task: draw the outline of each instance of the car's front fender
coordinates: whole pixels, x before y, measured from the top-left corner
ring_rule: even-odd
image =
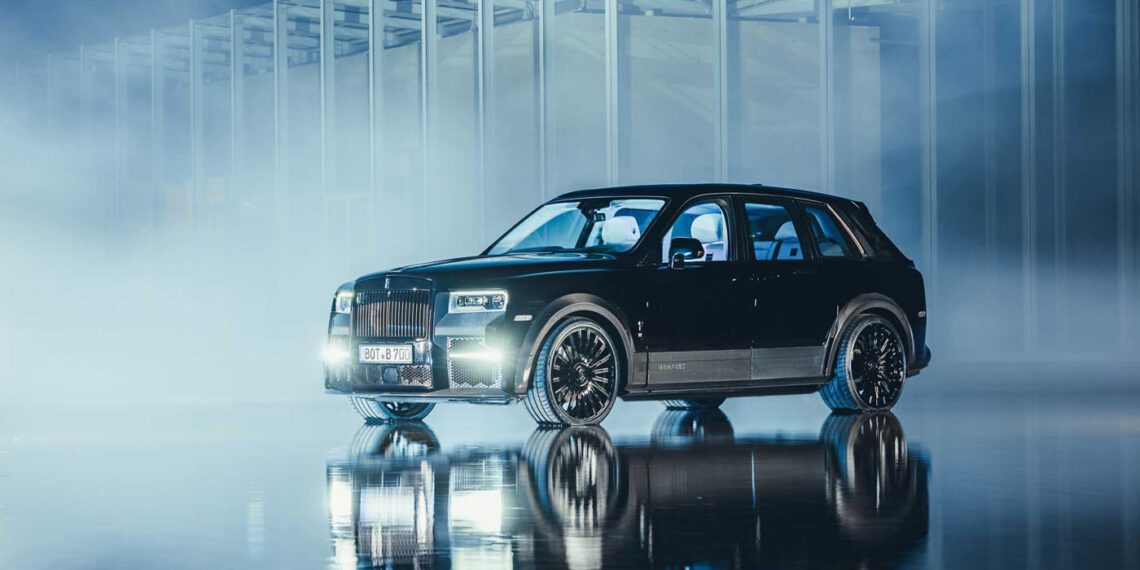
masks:
[[[525,395],[533,378],[534,363],[541,348],[542,342],[553,328],[566,317],[577,315],[587,316],[596,319],[612,333],[622,345],[623,365],[626,369],[625,378],[629,381],[643,366],[637,366],[634,348],[634,343],[627,318],[620,308],[600,297],[584,293],[574,293],[562,296],[547,304],[539,314],[534,317],[520,345],[515,362],[515,368],[511,377],[513,382],[508,391],[518,395]]]

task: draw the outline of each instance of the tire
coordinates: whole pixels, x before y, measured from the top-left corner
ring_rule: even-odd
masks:
[[[921,493],[920,461],[912,460],[900,422],[891,412],[873,412],[859,415],[833,413],[825,422],[821,430],[820,442],[830,450],[826,468],[828,501],[835,507],[835,515],[841,533],[855,544],[870,547],[896,542],[905,531],[916,526],[915,514],[926,515],[922,511],[925,498]]]
[[[382,401],[364,397],[352,397],[351,402],[354,409],[364,418],[367,423],[384,423],[400,421],[419,421],[426,417],[434,408],[436,404],[420,403],[405,403]]]
[[[697,411],[718,409],[725,400],[724,396],[716,398],[684,399],[666,400],[660,401],[668,410],[688,410]]]
[[[730,421],[722,411],[715,409],[690,411],[669,409],[663,412],[656,420],[651,432],[650,441],[653,446],[674,448],[683,447],[710,447],[718,445],[732,445],[735,440],[734,430]]]
[[[869,314],[856,317],[843,334],[832,378],[820,391],[822,399],[833,411],[849,413],[890,410],[899,399],[906,376],[906,352],[899,333],[889,321],[878,315]]]
[[[586,317],[569,317],[556,325],[543,341],[533,372],[533,382],[524,399],[527,410],[537,423],[544,426],[564,426],[597,425],[609,414],[617,398],[622,373],[619,347],[598,323]]]
[[[419,422],[406,422],[392,423],[381,424],[369,423],[362,426],[357,432],[349,448],[349,457],[354,460],[379,459],[403,459],[423,457],[439,451],[441,447],[438,439],[433,432],[426,424]]]
[[[547,529],[550,535],[569,534],[576,536],[601,535],[609,522],[621,509],[625,492],[624,477],[619,455],[608,433],[599,426],[579,426],[567,428],[540,428],[533,433],[523,448],[523,456],[531,484],[526,486],[530,492],[531,512],[538,514],[536,525]]]

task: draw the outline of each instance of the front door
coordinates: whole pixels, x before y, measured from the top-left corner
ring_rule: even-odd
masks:
[[[744,328],[749,306],[747,283],[749,264],[740,258],[730,198],[700,199],[688,204],[672,222],[662,242],[660,263],[649,269],[647,297],[650,305],[644,333],[649,351],[648,381],[650,385],[748,380],[750,376],[750,353],[749,338]],[[671,268],[668,262],[670,244],[673,238],[694,238],[702,243],[704,257],[686,261],[680,268]]]

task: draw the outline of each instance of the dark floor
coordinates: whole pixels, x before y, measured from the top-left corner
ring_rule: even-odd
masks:
[[[720,414],[667,413],[658,403],[620,403],[602,429],[536,432],[522,407],[439,406],[425,424],[363,427],[345,402],[330,396],[308,404],[216,404],[34,409],[4,404],[0,418],[0,568],[296,568],[402,566],[469,568],[643,566],[682,568],[785,567],[1099,568],[1140,566],[1140,390],[1129,381],[1135,367],[1112,373],[1053,367],[1003,366],[934,368],[913,380],[894,415],[831,418],[816,395],[728,401]]]

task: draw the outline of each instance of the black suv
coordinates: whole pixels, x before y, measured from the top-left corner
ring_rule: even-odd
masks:
[[[405,267],[368,275],[340,286],[333,300],[325,356],[325,390],[351,396],[354,407],[368,420],[420,419],[438,402],[511,403],[520,400],[540,424],[596,424],[606,417],[616,400],[659,400],[673,408],[712,408],[728,397],[819,391],[831,409],[847,411],[886,410],[896,403],[905,379],[927,365],[925,294],[921,273],[880,230],[862,203],[817,193],[748,185],[677,185],[610,188],[571,192],[540,206],[479,255]]]

